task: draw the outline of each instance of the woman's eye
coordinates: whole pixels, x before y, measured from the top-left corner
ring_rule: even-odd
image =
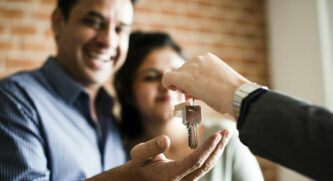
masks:
[[[155,81],[162,79],[161,78],[161,76],[157,75],[147,75],[149,76],[145,76],[143,80],[146,82]]]
[[[83,19],[83,22],[87,25],[93,28],[97,29],[101,29],[103,27],[103,23],[99,20],[98,20],[91,18],[87,18]]]

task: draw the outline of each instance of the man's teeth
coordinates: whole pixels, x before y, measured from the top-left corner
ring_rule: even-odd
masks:
[[[112,56],[113,55],[106,54],[102,54],[94,52],[90,52],[90,54],[93,58],[106,62],[106,61],[110,61]]]

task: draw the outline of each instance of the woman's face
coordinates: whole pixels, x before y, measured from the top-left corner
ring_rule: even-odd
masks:
[[[143,61],[139,68],[137,69],[133,87],[133,92],[135,100],[136,105],[144,120],[162,120],[166,121],[173,117],[173,106],[183,101],[184,101],[184,96],[177,92],[168,90],[162,86],[161,80],[164,71],[168,69],[175,69],[181,66],[185,62],[173,49],[169,48],[160,48],[162,49],[157,49],[149,53]]]

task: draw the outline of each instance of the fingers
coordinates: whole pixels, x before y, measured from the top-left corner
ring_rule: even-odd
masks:
[[[131,156],[133,163],[139,165],[143,165],[147,160],[151,159],[156,156],[164,152],[169,148],[170,144],[170,139],[166,136],[160,136],[143,143],[141,143],[135,146],[131,151]]]
[[[176,85],[178,85],[180,80],[183,80],[179,77],[180,75],[176,73],[178,72],[168,70],[164,72],[162,79],[162,84],[164,87],[169,89],[172,90],[176,91],[176,90],[180,91]]]
[[[201,167],[188,175],[182,180],[196,180],[203,176],[205,174],[214,167],[214,166],[216,162],[220,157],[223,153],[225,147],[230,139],[230,138],[232,134],[229,130],[225,129],[220,132],[220,133],[222,136],[222,138],[218,144],[215,149],[209,157]]]
[[[196,100],[200,100],[200,99],[191,95],[185,94],[185,99],[186,101],[194,99]]]
[[[193,153],[182,160],[178,162],[176,167],[179,168],[175,171],[174,175],[178,175],[181,179],[182,178],[195,170],[199,168],[204,164],[207,159],[215,149],[216,145],[218,144],[221,139],[221,135],[219,133],[215,133],[206,140],[204,144],[193,152]]]
[[[168,70],[164,72],[162,80],[162,85],[166,88],[174,91],[178,91],[184,94],[185,94],[185,98],[187,102],[190,99],[199,99],[195,97],[194,97],[191,95],[190,95],[184,90],[178,85],[182,85],[180,81],[184,80],[180,77],[182,75],[177,72],[169,70]],[[176,86],[177,84],[178,86]]]

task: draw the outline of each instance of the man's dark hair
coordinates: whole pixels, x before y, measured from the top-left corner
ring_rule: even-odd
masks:
[[[65,20],[67,21],[69,17],[70,12],[71,10],[74,6],[79,0],[58,0],[58,4],[57,6],[61,11],[63,15]],[[135,4],[135,2],[138,0],[131,0],[132,3]]]
[[[123,136],[127,138],[136,138],[141,134],[143,130],[142,123],[138,109],[134,103],[133,86],[134,81],[136,72],[139,67],[143,62],[148,55],[155,50],[165,48],[171,48],[180,56],[181,56],[185,62],[186,58],[180,46],[177,45],[169,35],[165,33],[155,32],[133,32],[130,36],[128,53],[124,64],[119,70],[116,74],[114,78],[114,85],[119,101],[121,105],[121,131]]]

